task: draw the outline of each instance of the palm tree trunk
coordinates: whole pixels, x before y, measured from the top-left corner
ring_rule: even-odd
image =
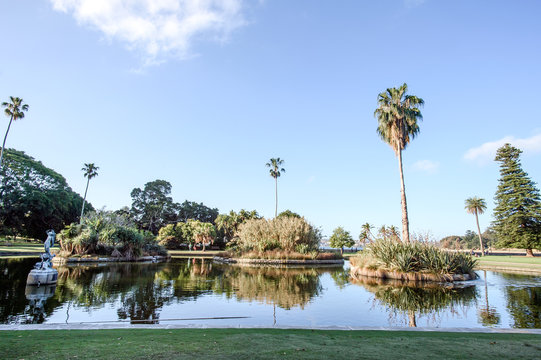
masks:
[[[3,157],[3,155],[5,147],[6,140],[8,135],[13,118],[13,114],[10,119],[10,121],[4,138],[2,148],[0,154],[0,169],[1,169]]]
[[[478,234],[480,243],[481,252],[481,256],[484,256],[484,246],[482,240],[479,223],[478,218],[478,213],[476,209],[475,211],[476,221],[478,230]]]
[[[90,178],[87,178],[87,183],[83,200],[82,208],[81,212],[80,221],[80,224],[82,221],[84,210],[86,198]]]
[[[277,208],[278,204],[277,191],[277,177],[275,177],[275,217],[277,217]]]
[[[411,310],[408,311],[409,325],[411,327],[417,327],[416,323],[415,312]]]
[[[410,242],[409,235],[409,223],[408,219],[407,206],[404,181],[402,161],[402,150],[399,150],[398,154],[399,166],[401,185],[401,195],[402,217],[402,241],[408,243]]]

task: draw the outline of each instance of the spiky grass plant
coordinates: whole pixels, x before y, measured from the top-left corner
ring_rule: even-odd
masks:
[[[407,243],[403,243],[385,239],[379,239],[368,246],[361,256],[351,258],[351,263],[356,266],[377,269],[377,268],[407,273],[412,272],[424,272],[438,274],[472,274],[477,261],[468,254],[449,252],[438,248],[431,244],[419,242]]]

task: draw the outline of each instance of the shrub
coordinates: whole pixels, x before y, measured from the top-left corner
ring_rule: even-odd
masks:
[[[403,243],[388,239],[378,239],[367,247],[362,255],[350,258],[351,263],[356,266],[374,269],[379,268],[402,272],[428,272],[438,274],[472,274],[476,264],[476,260],[466,253],[450,252],[438,248],[431,244],[419,242]]]
[[[271,220],[261,219],[255,219],[247,221],[239,227],[237,244],[239,249],[244,252],[256,250],[254,251],[264,252],[270,250],[280,250],[288,252],[293,252],[298,249],[306,253],[318,249],[321,236],[320,231],[307,222],[304,218],[288,217],[279,217]]]
[[[162,246],[157,243],[156,238],[153,234],[147,231],[139,231],[124,219],[109,212],[102,211],[83,218],[83,224],[70,224],[58,234],[63,256],[93,254],[117,256],[122,256],[132,259],[144,254],[157,255],[166,253]]]

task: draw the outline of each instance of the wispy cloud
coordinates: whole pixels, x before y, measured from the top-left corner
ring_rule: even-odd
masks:
[[[541,152],[541,133],[527,138],[518,138],[511,136],[507,136],[501,139],[491,142],[487,142],[477,147],[469,149],[464,156],[465,160],[476,161],[482,164],[487,163],[494,160],[497,149],[507,143],[509,143],[527,153],[534,153]]]
[[[246,24],[242,13],[243,0],[50,0],[55,10],[72,15],[80,25],[89,26],[101,32],[109,39],[118,41],[124,44],[131,50],[139,52],[142,56],[145,65],[156,64],[171,58],[183,59],[194,55],[191,50],[193,42],[197,39],[209,39],[220,42],[226,41],[232,31]]]
[[[413,164],[413,169],[431,174],[434,173],[438,170],[440,163],[435,161],[427,160],[419,160]]]

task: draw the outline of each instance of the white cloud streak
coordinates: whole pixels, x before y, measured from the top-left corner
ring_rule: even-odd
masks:
[[[431,174],[436,172],[438,169],[440,164],[437,162],[429,160],[419,160],[413,164],[413,169]]]
[[[208,39],[220,42],[226,41],[232,31],[246,24],[242,12],[243,0],[50,0],[55,10],[72,15],[80,25],[88,26],[101,32],[109,39],[118,41],[125,44],[130,50],[136,51],[142,54],[145,65],[157,64],[171,58],[184,59],[193,55],[191,51],[193,41],[201,39]]]
[[[527,138],[518,138],[511,136],[507,136],[501,139],[494,141],[485,143],[477,147],[472,148],[467,151],[464,156],[465,159],[471,161],[476,161],[481,164],[490,162],[490,161],[494,160],[497,149],[507,143],[508,143],[522,150],[526,153],[536,153],[541,152],[541,133]]]

